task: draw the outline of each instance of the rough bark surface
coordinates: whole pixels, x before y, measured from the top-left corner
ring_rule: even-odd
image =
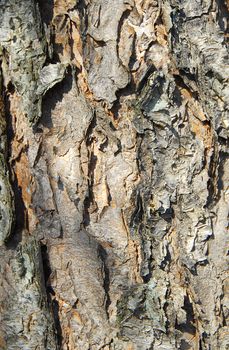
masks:
[[[227,44],[228,2],[221,0],[46,0],[0,0],[0,165],[0,349],[127,350],[218,350],[229,349],[229,317],[228,243],[227,228],[229,194],[228,147],[228,78],[229,74]]]

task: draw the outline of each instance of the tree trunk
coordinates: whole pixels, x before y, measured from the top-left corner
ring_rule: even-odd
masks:
[[[228,2],[221,0],[114,0],[0,0],[0,61],[1,65],[0,138],[0,349],[129,350],[160,350],[181,349],[206,350],[229,349],[228,309],[229,305],[229,291],[227,250],[228,180],[228,67],[226,42],[227,38]]]

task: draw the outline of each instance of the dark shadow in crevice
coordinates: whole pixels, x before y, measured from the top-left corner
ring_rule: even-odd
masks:
[[[103,285],[106,296],[105,308],[107,315],[107,316],[109,319],[109,315],[108,310],[111,303],[110,296],[109,297],[110,281],[110,274],[109,269],[107,265],[107,253],[105,249],[100,245],[99,244],[98,250],[98,254],[103,264],[104,274],[104,283]]]
[[[23,229],[27,228],[28,226],[28,219],[27,215],[26,210],[22,196],[22,190],[20,186],[18,186],[18,183],[16,177],[13,182],[11,180],[11,184],[14,196],[15,218],[14,224],[12,232],[7,241],[5,244],[7,248],[11,249],[15,249],[22,240],[22,235]],[[10,173],[12,173],[12,170],[10,170]]]
[[[143,248],[142,250],[144,258],[144,265],[142,265],[141,270],[141,276],[145,284],[146,284],[151,280],[153,273],[154,268],[154,264],[152,250],[153,249],[152,240],[150,243],[150,254],[148,257],[145,253],[145,248],[144,243],[147,243],[148,240],[144,238],[143,240],[142,238],[142,244]],[[143,232],[144,230],[144,224],[140,224],[139,228],[139,232]],[[147,274],[146,271],[143,270],[145,264],[147,264],[148,272]]]
[[[143,220],[144,212],[143,206],[142,197],[139,190],[136,191],[135,202],[135,209],[131,217],[130,223],[130,227],[133,228],[137,227]]]
[[[188,80],[195,82],[197,81],[196,74],[191,73],[189,67],[185,67],[181,69],[179,70],[181,71],[179,71],[181,75],[181,76],[185,76],[189,79]]]
[[[52,112],[55,108],[57,104],[63,100],[63,96],[69,92],[72,88],[73,80],[72,71],[70,67],[69,67],[66,72],[64,79],[49,90],[47,92],[45,95],[42,100],[42,116],[40,119],[39,124],[44,126],[45,127],[51,129],[53,126],[52,116]]]
[[[166,255],[164,257],[163,261],[161,263],[161,267],[165,272],[165,268],[170,265],[171,261],[172,263],[172,258],[168,247],[166,247]]]
[[[77,7],[81,20],[81,26],[80,30],[82,37],[83,44],[85,44],[87,31],[88,27],[88,19],[87,6],[85,0],[81,0],[77,2]]]
[[[228,158],[229,160],[229,156],[228,153],[221,151],[219,153],[219,158],[218,175],[218,180],[217,184],[218,194],[217,198],[219,199],[221,195],[221,193],[224,187],[223,181],[223,177],[225,172],[225,163]]]
[[[223,179],[225,163],[229,156],[226,152],[220,151],[219,153],[219,157],[217,160],[217,156],[213,154],[211,160],[208,173],[209,177],[208,184],[208,196],[205,207],[209,208],[213,208],[214,204],[218,202],[221,196],[222,191],[224,187]],[[214,185],[217,179],[217,186]],[[216,187],[216,191],[215,192],[215,187]],[[217,167],[218,164],[218,169]],[[218,170],[217,172],[215,171]]]
[[[88,170],[88,191],[87,195],[84,200],[84,205],[83,220],[82,224],[84,228],[90,225],[90,214],[89,210],[91,206],[94,202],[94,195],[93,191],[94,179],[94,173],[97,161],[97,156],[92,153],[90,155]],[[90,149],[90,147],[93,141],[93,131],[97,124],[96,114],[94,114],[93,118],[87,130],[85,137],[86,142],[86,146]]]
[[[184,305],[182,308],[186,313],[186,323],[179,324],[176,324],[175,328],[181,332],[184,333],[188,333],[192,335],[195,335],[196,333],[196,327],[194,326],[195,322],[193,307],[188,296],[185,296],[184,299]]]
[[[46,288],[48,299],[49,303],[51,301],[50,296],[50,294],[55,295],[55,294],[52,288],[49,283],[49,279],[51,274],[51,268],[48,253],[48,249],[46,245],[41,243],[41,253],[43,269],[44,277],[45,288]]]
[[[94,202],[94,195],[93,191],[94,179],[94,171],[96,166],[97,160],[97,156],[96,156],[93,154],[91,154],[88,170],[89,172],[88,194],[85,198],[84,203],[83,226],[85,227],[90,225],[90,215],[89,210],[91,206]]]
[[[50,25],[53,17],[54,9],[54,0],[37,0],[38,6],[39,4],[40,13],[42,21],[43,22],[47,25]]]
[[[62,332],[59,316],[59,304],[57,300],[55,298],[52,302],[52,307],[54,320],[56,332],[57,342],[59,349],[61,349],[62,339],[63,341]]]
[[[175,82],[178,87],[186,89],[190,93],[193,98],[197,100],[199,99],[198,92],[193,90],[191,86],[189,86],[185,83],[183,78],[182,75],[174,74],[173,77],[174,75]],[[190,73],[187,73],[183,68],[183,75],[185,75],[189,80],[194,81],[195,81],[195,75]]]
[[[199,343],[199,350],[203,350],[202,344],[202,340],[200,338]]]
[[[127,86],[121,89],[116,92],[116,96],[117,98],[113,104],[112,108],[111,109],[111,113],[112,111],[115,120],[117,120],[119,117],[119,111],[122,106],[122,104],[121,97],[125,97],[130,96],[133,92],[134,94],[135,88],[135,84],[131,77],[131,81],[127,84]]]
[[[226,4],[226,0],[225,2],[222,0],[216,0],[216,2],[218,6],[218,10],[216,18],[217,21],[221,30],[226,34],[228,34],[229,32],[229,28],[227,24],[228,24],[229,18],[229,14],[228,9]],[[227,42],[228,41],[227,37],[225,37],[225,42],[227,38]]]
[[[91,204],[91,200],[89,196],[86,196],[84,201],[84,205],[83,220],[82,224],[84,228],[85,228],[90,225],[90,216],[89,209]]]
[[[145,85],[146,85],[149,78],[156,70],[155,66],[153,64],[149,64],[151,65],[149,66],[144,74],[144,75],[141,79],[136,87],[137,92],[139,95],[141,91]]]
[[[90,38],[93,44],[92,46],[96,48],[100,47],[104,47],[108,45],[107,44],[104,40],[98,40],[93,37],[90,33],[87,33],[88,38]]]
[[[14,137],[14,133],[12,121],[12,116],[10,112],[10,102],[8,94],[14,92],[14,86],[10,83],[8,85],[9,91],[2,87],[3,93],[4,111],[6,122],[6,133],[7,139],[8,151],[6,155],[6,163],[8,163],[8,167],[10,182],[13,194],[14,212],[14,223],[11,234],[8,239],[6,243],[6,247],[10,249],[15,249],[22,240],[22,231],[28,227],[28,219],[26,214],[26,210],[22,195],[22,190],[18,183],[17,178],[13,171],[14,162],[11,163],[9,167],[9,161],[12,155],[11,143]]]
[[[191,350],[192,348],[192,347],[186,340],[182,339],[180,345],[179,350]]]
[[[136,48],[135,50],[136,46],[137,36],[135,32],[132,45],[132,50],[129,60],[129,64],[128,66],[130,71],[135,71],[134,66],[137,61],[138,61],[137,57]]]
[[[62,331],[59,316],[59,306],[58,302],[55,298],[55,293],[50,283],[50,276],[52,272],[51,268],[50,263],[47,246],[45,244],[41,244],[41,253],[43,269],[44,282],[48,303],[52,313],[53,317],[54,324],[57,343],[58,345],[58,349],[61,349],[62,339]]]

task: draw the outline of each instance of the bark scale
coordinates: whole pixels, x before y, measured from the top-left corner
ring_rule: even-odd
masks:
[[[118,0],[114,1],[98,0],[38,0],[2,0],[0,6],[0,60],[1,64],[0,153],[1,164],[0,179],[0,349],[92,349],[120,350],[229,349],[228,319],[228,258],[227,254],[228,180],[228,63],[227,40],[228,3],[220,0],[187,1],[167,0]]]

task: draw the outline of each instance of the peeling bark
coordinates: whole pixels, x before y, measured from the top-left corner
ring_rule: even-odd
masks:
[[[228,349],[228,257],[227,253],[228,199],[228,60],[227,41],[228,2],[214,0],[195,1],[161,0],[95,1],[57,0],[2,0],[0,6],[0,61],[1,65],[0,140],[1,171],[0,176],[0,349],[88,349],[133,350],[192,349],[197,350]]]

